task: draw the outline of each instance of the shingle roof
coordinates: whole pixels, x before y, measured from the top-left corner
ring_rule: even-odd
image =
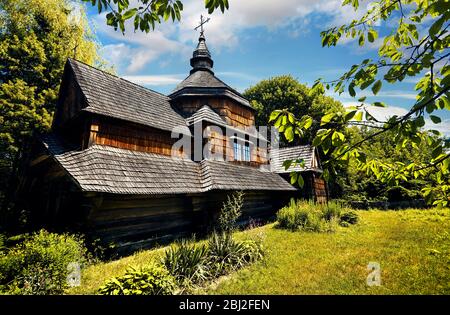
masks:
[[[212,72],[205,70],[197,70],[191,74],[179,84],[177,86],[168,97],[175,98],[179,96],[192,95],[209,95],[213,94],[220,95],[224,95],[232,98],[244,105],[248,107],[253,109],[247,100],[237,91],[229,86],[221,80],[215,76]]]
[[[186,125],[183,117],[176,112],[170,105],[168,97],[97,69],[80,62],[72,59],[68,59],[68,63],[73,70],[77,82],[81,90],[87,101],[87,106],[82,110],[94,113],[125,120],[141,124],[160,129],[171,131],[175,126]]]
[[[193,115],[187,118],[186,121],[188,125],[191,125],[203,120],[206,120],[213,123],[220,125],[227,125],[226,121],[209,106],[207,105],[203,105],[200,109],[196,111]]]
[[[176,87],[172,92],[173,93],[177,92],[184,88],[191,87],[215,88],[227,88],[232,89],[226,84],[215,76],[210,71],[200,70],[201,71],[196,71],[190,75],[180,83]]]
[[[83,191],[91,191],[124,194],[162,194],[191,193],[198,192],[201,186],[198,165],[191,160],[149,153],[145,153],[99,145],[95,145],[83,151],[73,150],[64,152],[63,146],[50,135],[43,139],[45,145],[56,160],[71,176]]]
[[[261,171],[256,168],[235,165],[228,162],[212,161],[204,161],[197,163],[189,159],[178,158],[150,153],[145,153],[99,145],[95,145],[81,151],[72,149],[67,149],[56,135],[51,134],[42,137],[42,141],[53,158],[66,170],[69,175],[83,191],[90,191],[120,194],[163,194],[200,193],[215,189],[234,190],[296,190],[278,174]]]
[[[277,174],[265,171],[262,171],[257,168],[232,164],[231,162],[221,161],[203,160],[201,163],[201,169],[203,189],[206,190],[273,190],[292,191],[297,189]]]
[[[293,171],[309,171],[307,170],[322,171],[319,169],[320,165],[316,165],[317,162],[315,161],[316,157],[315,148],[310,145],[301,145],[301,146],[273,149],[270,150],[270,164],[272,172],[281,173],[289,173]],[[283,167],[283,162],[287,160],[297,160],[299,159],[303,160],[306,164],[302,168],[299,164],[293,165],[286,170],[284,166]]]

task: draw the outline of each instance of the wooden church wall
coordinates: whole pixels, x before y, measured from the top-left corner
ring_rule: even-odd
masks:
[[[225,131],[222,130],[222,133],[215,132],[214,130],[210,130],[207,134],[208,134],[208,141],[211,147],[210,146],[211,153],[221,156],[224,159],[228,161],[235,161],[234,153],[233,140],[226,136]],[[244,165],[258,166],[262,164],[268,164],[267,149],[259,147],[252,145],[251,150],[251,163],[247,162],[241,161]]]
[[[115,120],[97,117],[92,120],[89,132],[89,146],[95,144],[106,145],[118,148],[144,152],[151,153],[155,153],[170,156],[172,155],[172,146],[178,140],[171,138],[171,132],[156,129],[126,122],[119,122]],[[185,155],[181,148],[180,151],[174,152],[174,156],[185,156]]]
[[[174,102],[175,107],[176,107],[188,116],[193,113],[206,104],[212,108],[231,125],[237,127],[249,127],[255,125],[254,111],[230,99],[221,97],[198,97],[194,98],[183,98]]]

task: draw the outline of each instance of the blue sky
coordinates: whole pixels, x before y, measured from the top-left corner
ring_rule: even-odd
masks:
[[[331,80],[337,78],[354,64],[366,58],[376,58],[378,48],[382,40],[382,36],[368,47],[360,48],[355,41],[346,41],[337,47],[322,48],[321,43],[320,32],[331,26],[341,25],[359,16],[361,12],[354,12],[351,7],[341,7],[341,0],[244,0],[230,0],[230,10],[224,14],[216,12],[211,15],[211,20],[205,27],[206,40],[214,61],[214,70],[217,76],[233,87],[242,92],[260,80],[282,74],[290,74],[303,83],[310,85],[319,77]],[[185,6],[181,23],[164,23],[148,34],[139,31],[134,32],[132,25],[128,25],[125,35],[106,25],[104,15],[98,15],[96,9],[87,5],[89,21],[103,47],[102,52],[104,58],[114,65],[119,76],[162,93],[167,94],[183,79],[189,74],[190,67],[189,60],[197,43],[198,33],[194,29],[200,19],[200,15],[209,16],[203,8],[204,0],[184,0]],[[415,95],[414,91],[415,79],[395,85],[385,85],[379,95],[371,97],[369,92],[356,96],[368,95],[367,102],[382,101],[389,104],[388,108],[372,108],[372,114],[381,119],[393,114],[403,114],[414,103]],[[426,127],[450,134],[450,115],[448,111],[439,113],[443,121],[435,126],[428,118]],[[328,93],[347,106],[357,102],[347,94],[337,95]],[[382,24],[378,27],[381,34],[386,34],[391,30],[388,26]]]

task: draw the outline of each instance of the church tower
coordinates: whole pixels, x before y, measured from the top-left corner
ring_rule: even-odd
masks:
[[[201,31],[197,45],[190,60],[190,64],[192,68],[188,77],[181,82],[172,92],[169,96],[170,97],[172,106],[184,116],[188,118],[205,105],[207,105],[231,126],[242,128],[254,126],[255,121],[254,117],[255,111],[250,105],[248,101],[237,91],[215,76],[213,69],[214,62],[206,43],[206,39],[203,31]]]

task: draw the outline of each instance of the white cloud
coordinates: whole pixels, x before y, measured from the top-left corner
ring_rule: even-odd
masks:
[[[316,1],[304,0],[285,0],[281,1],[265,0],[230,0],[230,9],[223,14],[218,10],[211,15],[211,19],[206,28],[207,43],[217,51],[224,49],[239,47],[242,34],[242,30],[257,27],[264,27],[271,31],[276,31],[284,27],[290,36],[296,37],[316,26],[324,28],[349,22],[361,16],[361,12],[354,12],[351,6],[341,6],[341,0],[320,0]],[[95,16],[94,21],[96,30],[117,43],[105,47],[105,58],[116,64],[120,73],[131,74],[139,73],[145,66],[158,59],[160,66],[164,66],[164,57],[170,58],[177,55],[187,59],[191,53],[199,34],[193,30],[198,23],[200,14],[207,16],[204,6],[204,1],[185,1],[181,23],[168,22],[157,26],[156,30],[149,33],[134,30],[131,20],[127,21],[125,36],[105,24],[105,14]],[[320,13],[329,16],[329,24],[314,25],[314,19],[309,18],[314,13]],[[131,1],[131,6],[136,4]]]

